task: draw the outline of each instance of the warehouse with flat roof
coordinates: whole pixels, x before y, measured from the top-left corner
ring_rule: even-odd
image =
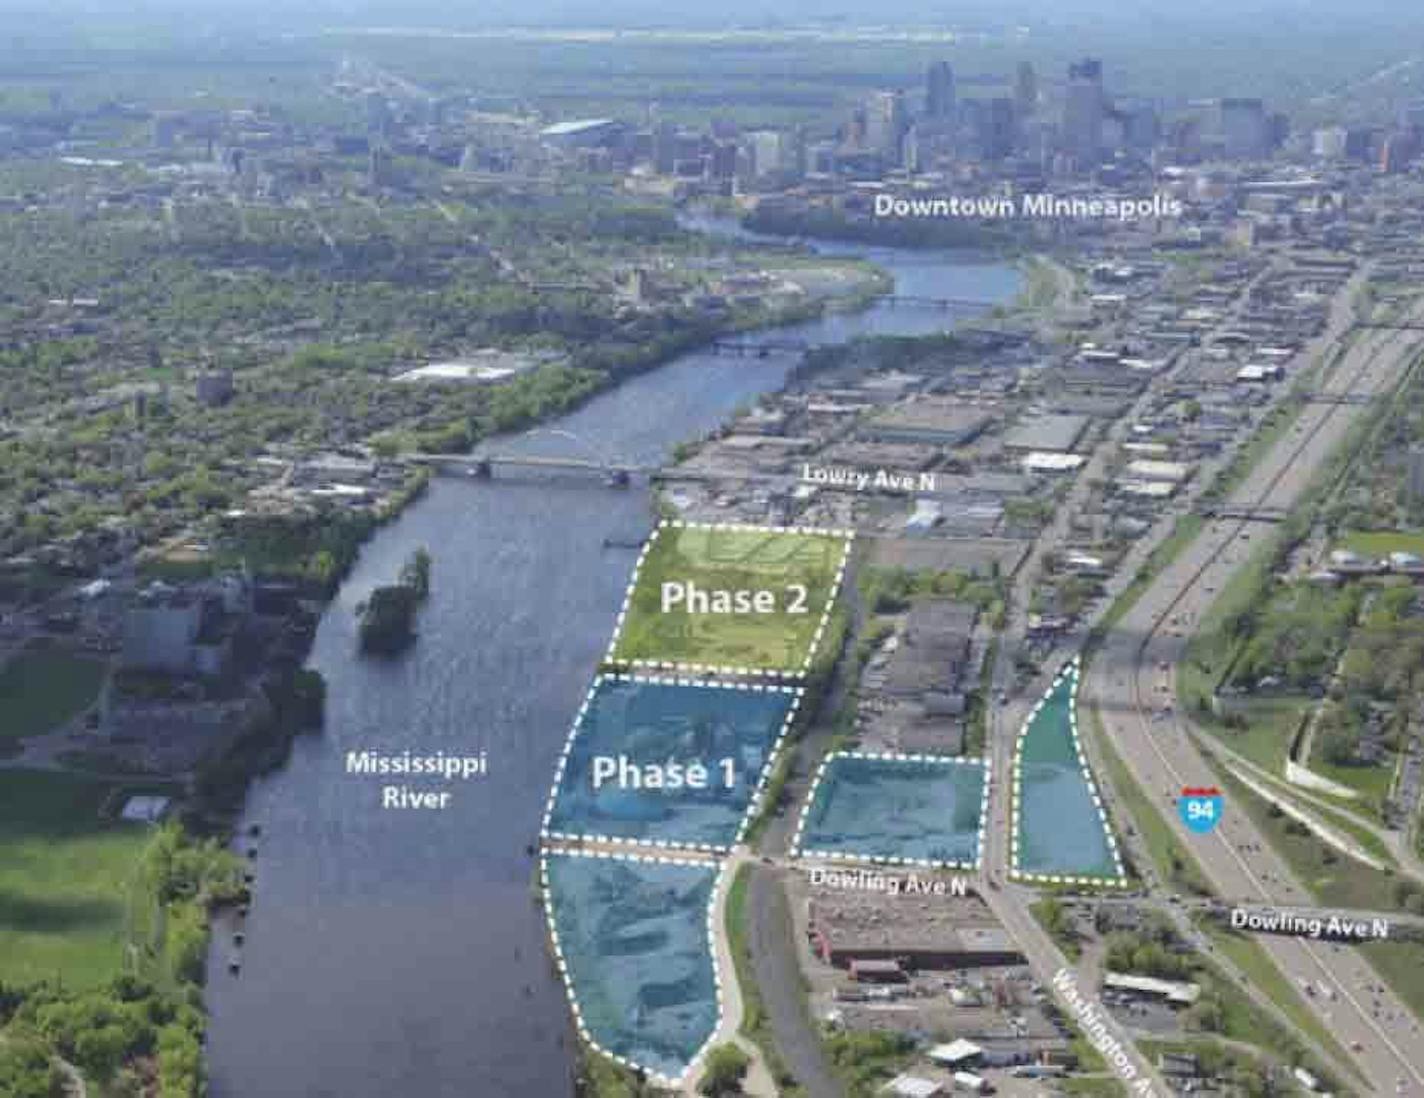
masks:
[[[1020,420],[1005,436],[1004,445],[1006,449],[1024,451],[1069,452],[1077,446],[1090,421],[1089,416],[1078,414],[1048,414]]]
[[[807,930],[813,951],[825,962],[839,968],[879,971],[865,962],[892,961],[906,972],[1024,964],[1023,956],[1007,932],[992,922],[985,905],[976,897],[952,899],[901,894],[887,900],[886,895],[827,891],[813,894],[807,901]]]
[[[988,426],[992,417],[982,409],[962,402],[939,399],[923,399],[895,406],[873,417],[858,432],[861,438],[877,442],[922,443],[944,446],[962,446],[974,440]]]

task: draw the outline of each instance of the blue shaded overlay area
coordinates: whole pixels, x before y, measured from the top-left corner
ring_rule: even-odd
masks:
[[[746,690],[605,678],[599,682],[578,727],[559,785],[549,825],[550,832],[728,847],[733,844],[759,778],[795,698],[782,690]],[[701,762],[707,770],[706,789],[629,788],[612,779],[594,788],[594,758],[624,755],[634,765]],[[729,788],[723,760],[731,759],[732,784]]]
[[[1120,877],[1105,818],[1096,804],[1076,745],[1071,724],[1077,675],[1076,670],[1061,675],[1028,725],[1022,741],[1018,870],[1030,873],[1116,878]]]
[[[707,919],[718,868],[552,854],[546,860],[550,902],[562,954],[586,1034],[603,1049],[670,1078],[679,1077],[715,1031],[719,1012]]]
[[[970,865],[978,859],[985,776],[983,763],[841,756],[829,760],[806,819],[800,845],[804,853],[842,853],[874,858],[905,858]]]

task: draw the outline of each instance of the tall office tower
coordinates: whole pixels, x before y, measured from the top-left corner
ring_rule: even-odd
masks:
[[[866,106],[863,102],[851,109],[847,118],[844,131],[844,144],[851,149],[863,150],[867,142],[867,123],[868,111]]]
[[[1378,134],[1374,128],[1351,127],[1346,130],[1344,149],[1344,155],[1346,159],[1363,162],[1371,159],[1370,153],[1372,148],[1377,148]]]
[[[1026,119],[1032,116],[1036,110],[1038,99],[1038,88],[1036,72],[1032,63],[1025,61],[1018,64],[1015,83],[1014,104],[1019,119]]]
[[[730,180],[735,176],[738,157],[738,143],[733,140],[714,141],[706,160],[705,174],[710,179],[720,181]]]
[[[987,106],[979,111],[976,120],[976,138],[982,158],[986,161],[995,162],[1006,159],[1014,151],[1016,134],[1016,114],[1014,100],[1007,97],[996,97],[988,102]]]
[[[1398,123],[1401,129],[1414,131],[1424,137],[1424,101],[1418,101],[1406,105],[1400,108]]]
[[[953,72],[951,67],[945,60],[930,64],[926,79],[926,117],[939,121],[953,119],[956,102],[956,92]]]
[[[1156,146],[1161,135],[1160,119],[1155,107],[1149,103],[1135,103],[1121,110],[1124,145],[1133,151],[1144,154],[1151,152]]]
[[[392,179],[392,157],[389,149],[379,145],[374,145],[369,149],[368,160],[368,183],[374,187],[382,187],[388,185]]]
[[[663,175],[670,175],[674,172],[677,159],[678,145],[678,129],[673,123],[661,121],[653,127],[651,157],[655,171]]]
[[[1073,161],[1078,170],[1089,170],[1098,164],[1102,150],[1102,130],[1105,104],[1103,91],[1101,62],[1096,59],[1084,59],[1069,66],[1068,79],[1063,115],[1062,136],[1064,150]]]
[[[1280,149],[1286,142],[1290,136],[1291,130],[1289,116],[1282,112],[1273,112],[1266,118],[1268,150],[1274,151]]]
[[[746,138],[751,173],[754,178],[763,179],[774,177],[787,180],[798,178],[804,173],[803,146],[797,133],[783,131],[764,130],[751,132]]]
[[[1407,130],[1396,132],[1387,137],[1381,145],[1379,167],[1381,172],[1387,174],[1397,174],[1407,171],[1409,164],[1418,154],[1419,144],[1416,131]]]
[[[1323,160],[1337,160],[1345,157],[1347,132],[1343,127],[1333,126],[1315,129],[1312,136],[1312,153],[1315,158]]]
[[[383,94],[374,89],[366,91],[364,101],[368,136],[381,137],[388,135],[392,122],[392,115],[389,103]]]
[[[1265,155],[1269,146],[1269,138],[1266,115],[1263,102],[1258,98],[1223,98],[1219,104],[1219,123],[1222,136],[1224,153],[1228,158],[1239,159],[1259,158]]]
[[[880,154],[885,163],[897,166],[903,162],[904,139],[909,127],[909,119],[903,90],[875,92],[870,98],[866,107],[866,144],[868,148]]]

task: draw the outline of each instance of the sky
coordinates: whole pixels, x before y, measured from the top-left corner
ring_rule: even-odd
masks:
[[[180,14],[242,19],[302,21],[447,23],[454,25],[635,26],[724,25],[730,22],[771,26],[814,22],[1008,25],[1016,21],[1050,24],[1103,20],[1141,22],[1159,19],[1211,22],[1255,22],[1287,16],[1314,21],[1402,20],[1417,15],[1418,0],[1352,0],[1347,4],[1325,4],[1317,0],[1195,0],[1186,6],[1178,0],[891,0],[858,3],[852,0],[719,0],[715,5],[699,0],[483,0],[450,3],[437,0],[306,0],[297,6],[281,0],[117,0],[0,0],[0,12],[88,17],[106,21]],[[23,25],[0,29],[0,33],[38,29]]]

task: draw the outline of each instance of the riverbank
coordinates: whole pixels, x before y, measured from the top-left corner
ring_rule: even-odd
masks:
[[[435,1098],[462,1096],[459,1080],[480,1077],[489,1093],[570,1094],[575,1041],[562,988],[544,966],[543,923],[530,908],[531,849],[557,755],[623,596],[632,559],[618,544],[640,543],[652,520],[645,494],[609,490],[592,481],[440,478],[364,545],[321,619],[308,665],[328,682],[325,735],[298,739],[286,768],[253,784],[242,825],[260,824],[264,838],[241,978],[220,976],[209,989],[212,1095],[220,1098],[321,1086],[351,1096],[415,1092]],[[615,464],[657,466],[679,441],[710,431],[735,410],[784,385],[794,361],[785,356],[733,358],[697,350],[606,389],[563,417],[501,443],[501,451],[553,456],[597,454]],[[345,754],[366,749],[489,755],[490,778],[456,789],[446,810],[411,816],[381,808],[379,783],[346,772]],[[429,546],[440,574],[421,617],[421,640],[397,661],[356,661],[357,607],[420,545]],[[903,293],[1009,298],[1020,281],[1013,269],[956,256],[876,254],[867,257],[893,276]],[[873,334],[924,334],[944,328],[946,316],[873,304],[746,336],[747,341],[797,339],[821,345]],[[394,1018],[420,1039],[392,1050],[382,1044]],[[324,1007],[340,1001],[339,1019]]]
[[[882,220],[871,218],[853,218],[826,209],[786,210],[773,207],[759,207],[741,217],[742,225],[752,232],[792,238],[805,238],[866,246],[927,250],[971,249],[1011,258],[1026,249],[1028,234],[1005,222],[987,223],[954,219],[918,219]]]

